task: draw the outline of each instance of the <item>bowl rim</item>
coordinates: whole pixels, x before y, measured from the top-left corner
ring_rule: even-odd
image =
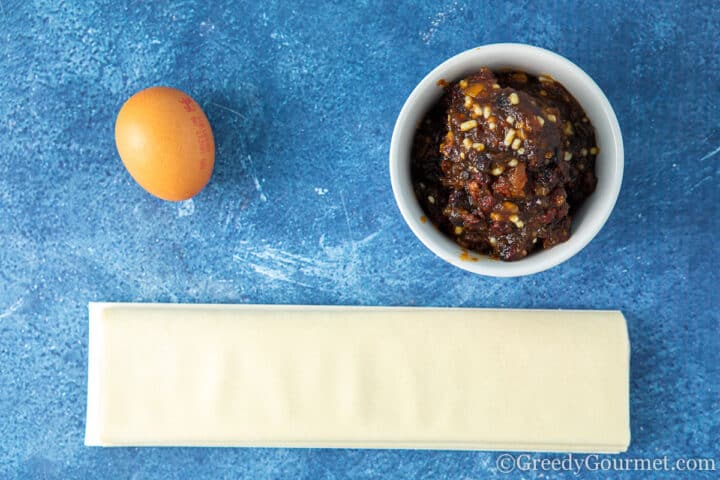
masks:
[[[449,58],[433,69],[417,84],[405,101],[394,126],[389,153],[389,166],[391,183],[395,201],[406,223],[417,238],[433,253],[452,265],[477,274],[496,277],[517,277],[537,273],[561,264],[582,250],[597,234],[608,220],[616,203],[621,188],[624,166],[624,151],[621,131],[614,110],[604,93],[592,78],[578,66],[568,59],[547,49],[520,43],[495,43],[468,49]],[[615,152],[610,165],[609,185],[590,215],[585,215],[582,229],[573,232],[569,240],[550,249],[535,253],[517,261],[507,262],[489,259],[484,255],[468,252],[438,230],[428,221],[426,225],[420,218],[425,215],[414,193],[410,174],[409,153],[403,154],[403,149],[411,147],[412,139],[400,145],[400,138],[410,127],[414,133],[419,116],[411,116],[411,110],[420,97],[437,88],[437,80],[444,78],[442,74],[454,67],[470,62],[480,53],[484,56],[507,54],[508,51],[546,58],[565,69],[566,75],[575,77],[589,88],[591,100],[602,111],[600,117],[610,138],[601,146],[601,153],[609,143]],[[598,127],[598,118],[592,118],[597,133]],[[568,88],[571,94],[577,95]],[[402,162],[405,157],[408,161]]]

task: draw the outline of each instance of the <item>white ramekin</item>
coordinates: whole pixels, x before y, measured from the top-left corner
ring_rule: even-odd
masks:
[[[533,274],[560,264],[580,251],[595,237],[610,215],[620,191],[623,173],[624,156],[621,132],[614,112],[604,93],[584,71],[564,57],[545,49],[523,44],[492,44],[468,50],[449,59],[433,70],[420,82],[407,99],[396,121],[391,143],[389,161],[390,175],[395,198],[403,217],[413,232],[424,245],[441,258],[458,267],[479,274],[498,277],[511,277]],[[596,162],[597,188],[574,217],[569,240],[550,249],[535,252],[520,260],[512,262],[493,260],[474,252],[467,252],[429,222],[422,222],[424,213],[414,193],[411,176],[410,157],[412,144],[416,128],[427,111],[441,96],[444,90],[438,84],[440,80],[452,82],[476,71],[484,66],[494,69],[515,69],[536,75],[547,74],[559,82],[578,100],[595,128],[596,139],[600,152]]]

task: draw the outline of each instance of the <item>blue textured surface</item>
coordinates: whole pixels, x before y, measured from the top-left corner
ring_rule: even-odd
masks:
[[[141,4],[0,0],[0,478],[209,478],[258,479],[383,478],[480,479],[498,475],[495,453],[337,450],[87,448],[83,446],[87,359],[87,305],[88,300],[524,307],[620,308],[628,317],[632,346],[631,400],[633,441],[626,457],[715,457],[720,469],[720,368],[718,170],[720,155],[719,3],[706,1],[648,2],[630,7],[619,1],[486,4],[459,2],[222,2]],[[626,177],[616,210],[599,236],[578,255],[558,268],[531,277],[501,280],[475,276],[445,264],[422,247],[404,224],[394,204],[386,169],[391,128],[407,95],[424,74],[449,56],[473,46],[500,41],[526,42],[552,49],[574,60],[597,81],[615,107],[625,137]],[[134,184],[116,156],[113,135],[114,118],[124,100],[141,88],[163,83],[186,90],[204,107],[214,129],[217,146],[216,170],[209,187],[193,200],[177,204],[156,200]],[[648,478],[645,472],[612,474],[614,478]],[[525,478],[548,478],[552,473],[528,472]]]

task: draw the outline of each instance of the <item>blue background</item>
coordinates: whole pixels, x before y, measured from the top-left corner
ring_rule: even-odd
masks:
[[[523,307],[622,309],[627,316],[632,344],[631,401],[633,441],[626,457],[714,457],[720,469],[720,328],[718,288],[718,166],[720,162],[719,2],[491,2],[280,2],[76,2],[0,0],[0,478],[195,478],[269,479],[374,478],[482,479],[498,476],[495,453],[355,450],[84,448],[88,300],[135,301]],[[545,273],[518,279],[492,279],[465,273],[432,256],[407,229],[394,203],[386,166],[393,123],[408,93],[427,72],[453,54],[478,45],[504,41],[526,42],[554,50],[576,62],[597,81],[615,107],[626,143],[625,182],[614,213],[598,237],[575,258]],[[114,147],[114,119],[122,103],[134,92],[161,83],[187,90],[203,106],[214,129],[217,147],[216,170],[209,186],[191,202],[169,203],[155,199],[135,185],[121,164]],[[614,478],[648,478],[648,473],[612,474]],[[524,478],[547,478],[551,473],[529,472]]]

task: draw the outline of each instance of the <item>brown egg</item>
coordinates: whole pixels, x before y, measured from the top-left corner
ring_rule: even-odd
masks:
[[[118,151],[124,165],[135,181],[148,192],[164,200],[177,201],[193,197],[203,189],[211,177],[214,164],[215,149],[212,131],[206,116],[200,107],[190,96],[179,90],[167,87],[152,87],[134,94],[122,107],[115,123],[115,138]]]

